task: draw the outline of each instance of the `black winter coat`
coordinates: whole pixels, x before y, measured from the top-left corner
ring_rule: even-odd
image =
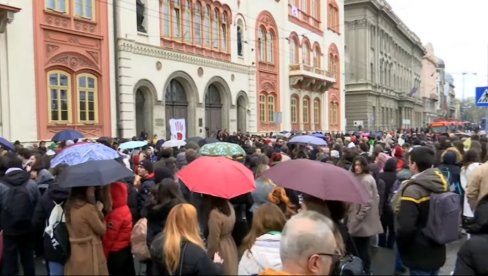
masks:
[[[177,270],[173,275],[222,275],[218,265],[214,263],[207,254],[205,250],[196,245],[189,242],[188,242],[182,243],[181,249],[182,253],[186,243],[186,248],[183,255]],[[159,234],[154,240],[150,247],[152,263],[152,275],[158,275],[162,276],[171,275],[167,270],[166,266],[163,261],[163,250],[164,238],[162,234]]]
[[[475,212],[475,223],[471,225],[468,230],[472,235],[471,239],[466,241],[459,251],[457,257],[456,265],[454,275],[488,275],[488,195],[485,198],[481,200]]]

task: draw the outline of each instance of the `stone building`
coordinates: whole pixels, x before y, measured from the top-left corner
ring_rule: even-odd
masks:
[[[383,0],[345,0],[346,54],[346,67],[345,71],[346,91],[346,117],[348,130],[357,130],[360,125],[364,129],[377,130],[418,127],[423,126],[423,104],[421,98],[421,88],[422,60],[425,50],[419,39],[398,17],[387,2]]]

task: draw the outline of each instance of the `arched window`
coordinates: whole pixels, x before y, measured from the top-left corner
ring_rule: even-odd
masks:
[[[49,71],[48,74],[48,101],[49,123],[67,123],[71,122],[71,84],[70,75],[63,71]]]
[[[77,78],[78,87],[77,85],[78,106],[78,119],[80,122],[91,123],[96,123],[98,120],[97,105],[98,89],[97,82],[97,78],[90,74],[81,74]]]
[[[227,12],[224,11],[221,24],[222,44],[221,42],[222,51],[227,52],[227,43],[228,45],[227,36],[228,29],[227,26],[227,22],[228,18],[227,16]]]
[[[243,23],[241,19],[239,19],[237,25],[237,50],[238,56],[242,57],[243,55],[243,36],[242,38],[243,32]]]
[[[191,0],[186,0],[186,6],[185,4],[183,27],[184,25],[184,38],[185,42],[191,44],[192,42],[192,19],[191,15],[192,9],[192,5]]]
[[[201,23],[202,16],[201,15],[201,6],[200,2],[196,2],[196,4],[194,14],[194,22],[193,20],[194,26],[194,43],[198,46],[200,46],[202,42]]]
[[[219,32],[220,26],[219,28],[220,22],[220,14],[217,8],[214,11],[213,21],[212,38],[213,48],[215,49],[219,49]]]
[[[260,60],[260,61],[265,62],[266,58],[266,32],[264,28],[260,28],[259,39]]]
[[[298,101],[297,97],[293,96],[292,95],[290,103],[291,109],[291,123],[296,124],[298,123]]]
[[[171,25],[170,18],[171,20],[170,11],[170,0],[162,0],[162,9],[163,29],[163,37],[169,38],[171,35]]]
[[[208,48],[212,47],[211,46],[211,29],[210,31],[211,25],[211,9],[209,5],[207,5],[205,10],[204,19],[204,46]]]
[[[297,39],[292,38],[291,40],[290,38],[290,64],[292,65],[299,64],[298,59],[297,61],[298,53],[298,44],[296,40]]]
[[[307,43],[305,41],[302,45],[302,63],[306,65],[310,65],[310,45]]]
[[[273,95],[269,95],[268,98],[267,106],[268,116],[268,121],[269,123],[273,123],[274,121],[275,101],[275,97]]]
[[[308,98],[304,98],[303,101],[303,106],[302,104],[303,109],[303,113],[302,118],[303,116],[303,122],[304,124],[308,124],[309,122],[309,105],[310,103]]]
[[[182,30],[181,5],[181,1],[179,0],[174,0],[173,3],[173,31],[172,36],[174,40],[182,40]]]
[[[273,50],[274,44],[274,36],[272,32],[271,31],[267,33],[267,62],[273,64],[274,62],[274,48]]]
[[[319,130],[321,128],[320,125],[320,116],[321,118],[320,111],[321,113],[320,106],[320,100],[317,98],[315,98],[313,104],[313,119],[314,117],[315,130]]]
[[[313,67],[316,68],[320,68],[321,64],[320,63],[320,55],[321,55],[320,51],[319,46],[317,46],[314,48],[313,55]]]
[[[259,106],[260,122],[265,123],[266,121],[266,103],[267,97],[265,94],[261,94],[259,97]]]

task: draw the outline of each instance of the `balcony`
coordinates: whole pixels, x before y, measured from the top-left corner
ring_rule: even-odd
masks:
[[[430,96],[430,100],[434,101],[435,102],[439,101],[439,96],[435,93],[431,93]]]
[[[300,87],[301,89],[315,91],[320,92],[324,92],[328,90],[336,81],[334,74],[325,70],[320,68],[316,68],[311,65],[300,63],[302,64],[296,64],[290,65],[290,70],[289,74],[290,80],[290,86],[296,87]]]

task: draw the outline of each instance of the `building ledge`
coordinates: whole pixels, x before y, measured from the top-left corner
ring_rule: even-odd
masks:
[[[298,64],[290,65],[289,68],[290,86],[299,86],[303,89],[308,90],[323,92],[327,91],[332,85],[336,83],[335,76],[331,73],[325,70],[320,68],[316,68],[310,65],[308,65],[301,63],[303,64]]]
[[[7,24],[8,24],[12,22],[14,18],[14,14],[20,11],[22,9],[11,6],[3,4],[0,4],[0,33],[4,33],[6,29]]]

